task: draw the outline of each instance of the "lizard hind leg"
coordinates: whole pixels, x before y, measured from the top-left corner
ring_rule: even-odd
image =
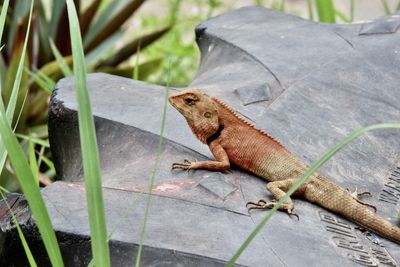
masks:
[[[267,184],[267,190],[271,192],[275,199],[270,202],[266,202],[265,200],[259,200],[257,203],[253,202],[249,202],[245,205],[247,206],[249,211],[253,209],[270,209],[274,207],[279,199],[283,197],[288,189],[296,183],[297,179],[287,179],[285,180],[275,181]],[[294,204],[291,198],[288,198],[279,208],[279,210],[286,212],[289,216],[294,217],[299,221],[299,215],[293,212]]]

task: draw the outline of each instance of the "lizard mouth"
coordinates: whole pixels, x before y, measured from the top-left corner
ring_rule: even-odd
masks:
[[[173,96],[169,96],[168,99],[169,103],[175,108],[178,109],[175,103],[174,104]]]
[[[183,113],[182,107],[181,109],[177,104],[176,104],[174,100],[174,96],[172,95],[173,96],[169,96],[168,99],[169,103],[177,110],[181,113]]]

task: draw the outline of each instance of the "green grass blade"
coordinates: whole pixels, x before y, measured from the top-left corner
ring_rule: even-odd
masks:
[[[55,168],[54,164],[50,159],[43,155],[42,155],[41,159],[48,167],[52,172],[55,172]]]
[[[5,193],[10,193],[10,191],[9,191],[5,188],[1,186],[0,187],[0,191],[7,192]]]
[[[53,54],[56,59],[65,77],[73,76],[73,73],[69,66],[64,59],[62,55],[57,48],[52,39],[49,39],[50,44]]]
[[[35,153],[34,146],[32,140],[29,140],[28,143],[28,153],[30,168],[32,173],[34,177],[38,187],[39,187],[39,170],[37,165]]]
[[[2,36],[3,33],[6,17],[9,4],[9,0],[5,0],[2,6],[0,17],[0,44],[1,46]]]
[[[319,18],[319,22],[335,23],[335,12],[334,5],[332,0],[315,0],[317,11]]]
[[[9,2],[9,0],[5,0],[2,6],[0,17],[0,46],[1,44],[2,36],[6,18]],[[0,137],[0,174],[3,169],[7,156],[7,152],[5,147]],[[1,48],[2,51],[4,49],[4,45],[2,45]],[[3,90],[0,90],[0,98],[1,96],[1,91]],[[1,82],[0,80],[0,84],[1,86]]]
[[[381,2],[382,4],[386,15],[391,14],[391,11],[388,3],[387,0],[381,0]]]
[[[25,62],[26,52],[28,42],[31,23],[33,6],[33,0],[31,2],[29,17],[29,19],[27,29],[25,37],[23,49],[21,55],[20,60],[17,71],[10,98],[8,104],[6,114],[9,121],[12,121],[15,109],[18,96],[19,88],[21,84],[22,76]]]
[[[56,34],[58,23],[64,9],[65,5],[64,1],[54,0],[56,1],[51,1],[52,8],[51,13],[51,18],[49,23],[48,24],[48,29],[49,37],[54,37]]]
[[[2,191],[0,189],[0,194],[2,199],[6,204],[7,208],[9,211],[11,215],[15,226],[16,226],[18,234],[20,239],[26,255],[30,266],[33,267],[37,267],[37,265],[30,249],[24,235],[20,226],[17,220],[13,211],[9,205]]]
[[[307,0],[307,6],[308,10],[309,18],[310,21],[314,21],[313,7],[311,1],[312,0]]]
[[[50,81],[46,79],[45,79],[40,75],[39,74],[40,70],[35,73],[31,71],[27,68],[25,68],[25,72],[28,73],[36,84],[47,93],[50,95],[52,92],[55,85],[55,82],[50,79]]]
[[[350,21],[352,22],[354,21],[355,7],[355,2],[354,0],[350,0]]]
[[[117,31],[106,40],[104,41],[94,49],[87,53],[85,57],[86,62],[89,68],[94,68],[92,67],[97,66],[102,59],[105,58],[112,53],[116,43],[121,39],[123,35],[123,31]]]
[[[1,135],[0,136],[0,173],[2,171],[7,158],[7,150],[2,140]],[[14,127],[13,132],[15,132],[15,129],[17,126],[20,118],[27,99],[27,95],[26,93],[19,113]],[[0,92],[1,90],[1,85],[0,87]],[[10,123],[11,125],[11,122]]]
[[[17,137],[28,141],[42,146],[48,148],[50,147],[49,142],[50,141],[39,139],[41,138],[36,138],[34,137],[21,134],[16,134]]]
[[[101,29],[85,47],[85,51],[90,51],[100,44],[101,42],[105,40],[113,33],[121,27],[123,23],[125,23],[132,15],[146,0],[131,0],[129,1],[125,1],[123,7],[113,17],[109,17],[107,23]],[[115,1],[118,2],[114,5],[117,5],[119,1]]]
[[[154,185],[155,177],[158,167],[159,162],[161,155],[163,145],[163,141],[164,131],[166,119],[166,113],[168,101],[169,83],[168,81],[166,89],[164,105],[163,109],[161,127],[159,140],[157,148],[156,157],[150,179],[149,185],[146,205],[144,217],[141,231],[138,251],[136,257],[136,262],[135,266],[138,267],[140,266],[141,255],[146,228],[151,202],[152,193],[152,189]]]
[[[346,23],[350,23],[351,22],[351,18],[348,17],[343,13],[338,10],[335,10],[335,15],[337,15],[340,19]]]
[[[25,196],[27,200],[42,238],[51,263],[54,266],[63,266],[62,258],[54,231],[44,202],[29,166],[25,158],[25,156],[10,126],[8,119],[5,114],[3,102],[0,99],[0,132],[4,143],[7,149],[10,160]]]
[[[108,242],[110,241],[113,235],[120,226],[124,221],[127,218],[128,214],[140,199],[143,195],[143,192],[140,192],[138,195],[131,199],[131,201],[123,211],[121,216],[114,225],[114,226],[111,230],[107,238]],[[92,267],[94,266],[94,262],[93,259],[89,262],[88,267]]]
[[[279,7],[279,9],[281,12],[285,12],[285,0],[281,0]]]
[[[101,4],[100,5],[100,12],[97,17],[91,24],[83,41],[85,47],[89,42],[91,42],[107,23],[110,19],[111,18],[115,16],[117,12],[121,9],[125,7],[126,1],[118,0],[114,0],[112,4],[112,5],[103,0]]]
[[[72,0],[67,0],[67,5],[69,22],[74,66],[74,71],[76,82],[77,97],[78,105],[78,115],[82,155],[89,217],[89,221],[91,233],[91,243],[93,256],[96,267],[106,266],[110,266],[110,259],[107,238],[107,232],[105,219],[103,198],[101,181],[99,157],[93,117],[91,109],[90,100],[87,88],[85,63],[78,19],[74,3]]]
[[[37,166],[41,167],[39,166],[42,164],[45,150],[45,147],[43,146],[41,146],[40,151],[36,151],[35,149],[35,153],[36,153],[38,158],[37,159]]]
[[[135,64],[133,74],[133,79],[138,80],[139,78],[139,56],[140,58],[141,46],[139,42],[138,49],[136,55]]]
[[[265,217],[255,228],[230,260],[227,265],[229,267],[234,266],[236,261],[254,238],[263,228],[273,215],[286,200],[313,174],[327,161],[347,144],[358,137],[367,132],[375,129],[394,128],[400,129],[400,124],[396,124],[379,124],[373,125],[357,130],[349,135],[331,149],[326,153],[316,162],[310,166],[306,173],[304,173],[297,183],[287,191],[287,192],[268,213]]]

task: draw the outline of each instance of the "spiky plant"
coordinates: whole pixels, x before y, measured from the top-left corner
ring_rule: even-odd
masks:
[[[39,181],[43,184],[47,184],[50,177],[54,176],[54,168],[48,158],[47,123],[47,112],[50,95],[56,81],[65,76],[71,75],[70,67],[72,63],[68,18],[65,1],[59,0],[35,0],[25,64],[25,70],[23,75],[16,105],[16,111],[13,120],[13,125],[16,130],[27,155],[32,165],[37,165]],[[137,78],[143,79],[157,69],[162,59],[155,59],[139,64],[130,64],[128,59],[138,51],[142,50],[165,34],[171,29],[171,25],[165,26],[155,31],[127,41],[115,49],[124,32],[122,25],[132,17],[145,0],[118,0],[114,1],[94,0],[90,1],[87,6],[81,8],[81,1],[75,0],[75,4],[77,8],[86,58],[86,64],[89,72],[105,72],[122,76],[131,77],[136,73]],[[30,1],[22,0],[15,0],[10,2],[3,36],[0,60],[0,78],[1,92],[5,105],[8,104],[15,78],[27,28],[29,15]],[[14,178],[14,172],[7,162],[0,175],[0,185],[13,191],[18,190],[19,186]],[[135,73],[136,66],[140,71]]]

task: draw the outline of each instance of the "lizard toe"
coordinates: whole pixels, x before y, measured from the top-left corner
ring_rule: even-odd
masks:
[[[173,169],[171,170],[177,169],[181,169],[186,170],[190,169],[190,163],[183,162],[185,163],[173,163],[171,168]]]
[[[371,197],[372,195],[369,191],[358,192],[358,190],[356,186],[355,191],[352,192],[350,189],[346,188],[346,189],[350,194],[353,198],[355,200],[359,203],[372,209],[373,209],[375,213],[377,210],[376,206],[373,205],[365,202],[359,199],[359,197],[363,196],[367,196]]]
[[[292,218],[293,218],[297,221],[299,221],[299,219],[300,219],[298,214],[288,210],[287,213],[291,219]]]
[[[254,209],[267,209],[274,208],[272,207],[276,204],[273,202],[265,202],[267,201],[260,199],[257,203],[253,202],[247,202],[246,205],[247,210],[248,208],[248,212],[249,212]]]

